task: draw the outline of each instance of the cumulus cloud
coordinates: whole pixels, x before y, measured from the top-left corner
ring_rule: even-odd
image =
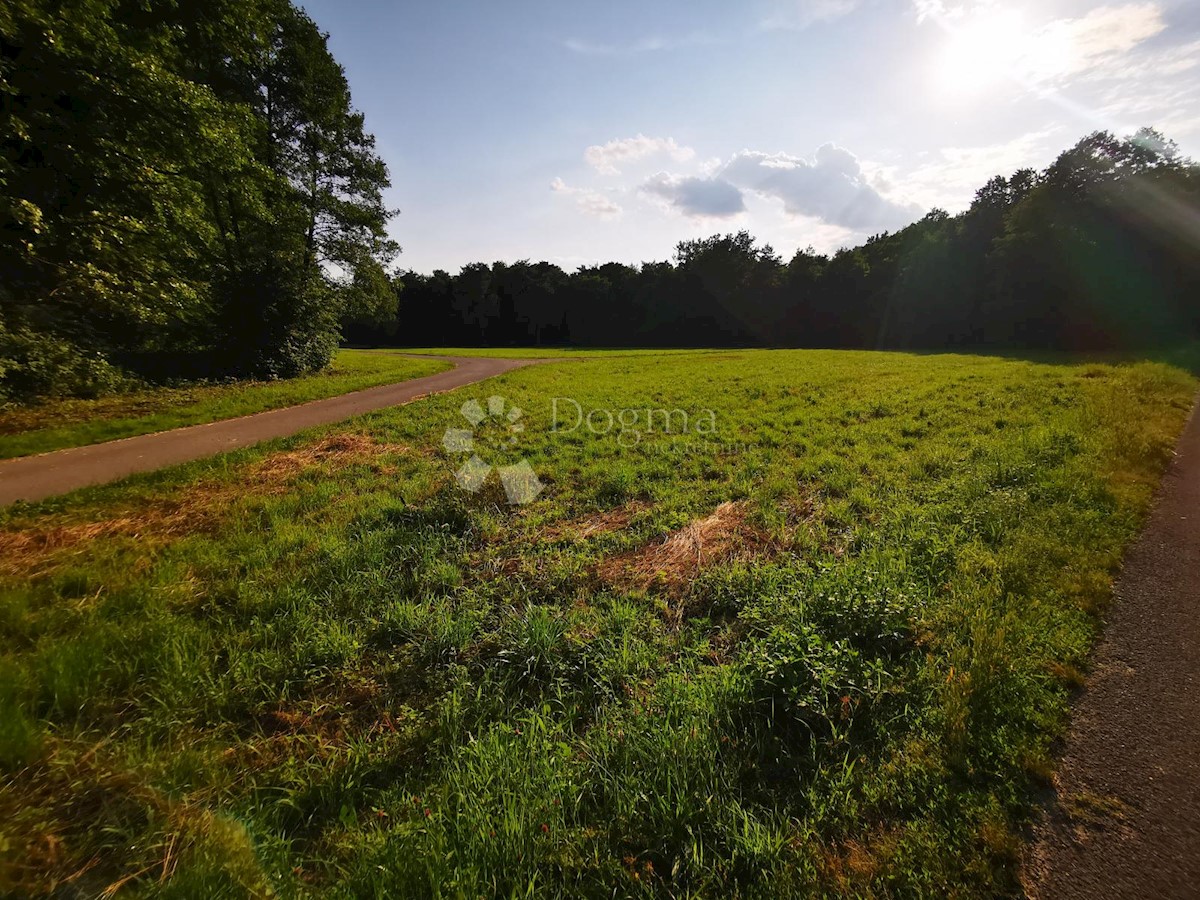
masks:
[[[619,174],[619,165],[658,154],[664,154],[678,162],[686,162],[694,156],[694,151],[688,147],[681,146],[672,138],[651,138],[639,133],[636,137],[612,140],[602,145],[594,145],[587,148],[584,155],[585,160],[599,172],[606,175]]]
[[[614,217],[620,215],[622,208],[610,199],[600,194],[593,192],[584,192],[577,197],[577,205],[585,213],[602,218]]]
[[[813,161],[788,155],[746,151],[736,154],[720,171],[716,179],[782,202],[788,215],[813,217],[830,224],[861,232],[895,229],[909,223],[920,217],[921,209],[913,204],[898,203],[884,196],[865,174],[857,158],[849,151],[831,144],[818,148]]]
[[[623,212],[622,208],[610,198],[599,192],[583,188],[573,187],[566,184],[562,178],[555,178],[550,185],[552,191],[567,196],[573,197],[578,208],[586,214],[602,218],[610,218],[618,216]]]
[[[663,199],[669,206],[686,215],[699,218],[729,218],[745,211],[744,199],[740,190],[725,179],[717,177],[675,176],[665,173],[658,173],[641,186],[642,192]]]

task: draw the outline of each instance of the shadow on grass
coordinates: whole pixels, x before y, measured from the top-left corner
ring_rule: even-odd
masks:
[[[1103,365],[1129,365],[1147,362],[1159,363],[1178,368],[1200,378],[1200,341],[1176,346],[1125,350],[1085,350],[1075,351],[972,347],[928,350],[922,349],[881,348],[881,352],[903,353],[918,356],[956,355],[1034,363],[1039,365],[1074,366],[1091,363]]]

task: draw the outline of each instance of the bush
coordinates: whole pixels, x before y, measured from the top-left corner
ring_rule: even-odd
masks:
[[[285,258],[269,257],[224,279],[218,290],[223,309],[217,330],[219,338],[212,357],[224,375],[265,379],[288,378],[319,371],[330,363],[340,337],[337,315],[330,297],[331,288],[319,277],[306,276],[302,269],[291,266]]]
[[[0,403],[25,402],[42,397],[92,397],[130,387],[134,380],[98,352],[86,350],[52,334],[35,332],[23,327],[9,328],[0,320]]]

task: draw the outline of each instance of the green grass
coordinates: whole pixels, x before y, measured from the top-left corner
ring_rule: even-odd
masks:
[[[0,460],[221,420],[293,405],[432,374],[448,369],[450,364],[435,360],[419,360],[379,351],[340,350],[328,370],[311,376],[272,382],[244,382],[142,390],[91,400],[55,400],[31,406],[11,406],[0,410]]]
[[[7,578],[0,606],[0,892],[38,892],[66,882],[90,897],[119,882],[132,896],[508,897],[994,896],[1015,893],[1021,830],[1053,766],[1053,754],[1123,551],[1141,524],[1198,386],[1191,374],[1162,364],[1034,363],[995,358],[835,352],[752,352],[598,357],[534,368],[298,438],[4,513],[0,565]],[[452,480],[461,458],[440,448],[464,401],[500,394],[525,411],[516,447],[479,435],[496,462],[527,458],[548,488],[535,503],[511,508],[494,480],[472,495]],[[680,436],[552,432],[552,398],[574,398],[584,408],[712,409],[718,435],[674,444]],[[728,560],[655,571],[665,538],[720,509],[735,511]],[[316,453],[339,429],[372,438],[348,456]],[[648,579],[626,571],[649,558]]]
[[[421,355],[444,355],[491,358],[540,359],[562,358],[567,359],[593,359],[609,357],[666,356],[708,354],[720,354],[728,351],[720,349],[629,348],[553,347],[521,347],[477,348],[408,348],[392,351]],[[389,352],[385,351],[368,351],[373,352]]]

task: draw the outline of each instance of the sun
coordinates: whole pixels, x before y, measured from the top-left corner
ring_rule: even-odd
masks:
[[[946,43],[935,65],[934,78],[942,92],[953,95],[976,95],[1006,81],[1013,81],[1024,84],[1041,81],[1063,69],[1069,49],[1050,30],[1029,28],[1019,11],[994,10],[963,23],[945,22]]]

